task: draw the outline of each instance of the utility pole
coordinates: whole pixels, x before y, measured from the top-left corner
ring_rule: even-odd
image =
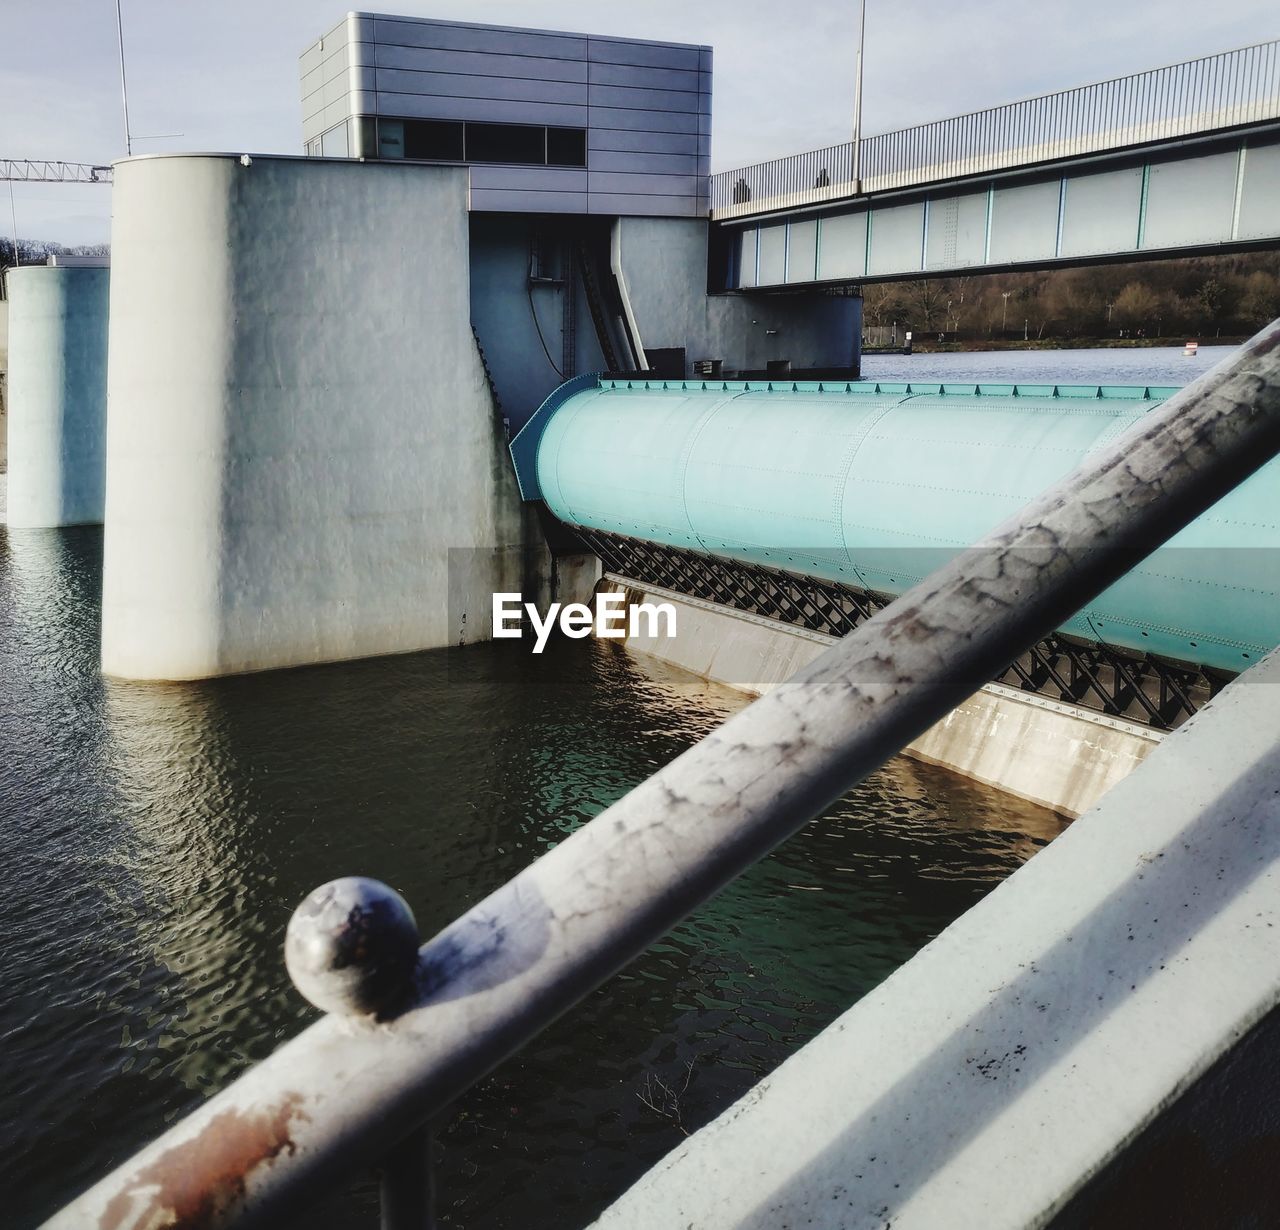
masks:
[[[862,158],[861,143],[862,113],[863,61],[865,33],[866,0],[859,0],[859,30],[856,56],[855,85],[854,120],[852,150],[852,177],[854,194],[860,194],[862,190]]]
[[[128,111],[126,71],[121,8],[121,0],[116,0],[116,9],[120,72],[124,124],[126,139],[126,156],[132,156],[132,142]]]

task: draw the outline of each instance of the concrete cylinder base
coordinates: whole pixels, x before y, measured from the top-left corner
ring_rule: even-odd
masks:
[[[10,301],[8,462],[9,472],[7,519],[11,528],[39,528],[102,523],[104,514],[107,340],[109,271],[105,268],[29,266],[8,271]]]

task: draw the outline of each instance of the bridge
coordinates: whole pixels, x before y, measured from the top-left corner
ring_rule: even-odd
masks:
[[[1280,243],[1280,215],[1273,205],[1280,188],[1280,39],[864,139],[857,151],[847,143],[718,174],[711,179],[711,218],[726,237],[725,289],[782,288],[1069,265],[1261,248]]]
[[[575,136],[562,162],[600,148],[646,180],[671,135],[701,150],[704,71],[671,112],[689,133],[651,133],[627,83],[577,112],[510,110],[506,76],[487,86],[491,98],[421,94],[325,103],[318,156],[176,155],[120,163],[113,211],[113,270],[26,268],[15,272],[15,433],[10,529],[104,522],[101,665],[108,676],[174,682],[471,643],[490,638],[495,596],[549,593],[567,606],[613,585],[681,603],[682,640],[666,660],[768,693],[423,943],[410,909],[387,887],[345,877],[320,888],[297,910],[284,939],[295,988],[325,1016],[77,1197],[48,1224],[56,1228],[279,1225],[370,1167],[380,1170],[384,1226],[431,1226],[432,1134],[467,1088],[888,757],[906,749],[1082,818],[1073,829],[654,1173],[599,1224],[1033,1226],[1157,1139],[1185,1093],[1240,1107],[1231,1131],[1248,1131],[1280,1045],[1280,678],[1275,512],[1280,457],[1280,321],[1188,388],[892,383],[848,380],[854,298],[823,287],[955,270],[1010,268],[1280,243],[1271,213],[1280,174],[1276,43],[719,177],[711,214],[635,214],[582,167],[552,164],[552,129]],[[464,62],[508,72],[531,32],[382,18],[419,51],[483,58]],[[486,141],[531,141],[546,162],[485,186]],[[737,246],[730,286],[809,292],[758,296],[706,295],[707,252]],[[550,72],[597,72],[570,35]],[[441,131],[469,160],[408,158]],[[354,166],[368,136],[387,164]],[[587,181],[575,199],[557,196],[563,176]],[[357,64],[360,42],[320,50]],[[521,192],[536,220],[503,215]]]

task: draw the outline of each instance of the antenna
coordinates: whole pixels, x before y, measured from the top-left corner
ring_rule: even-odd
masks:
[[[854,193],[858,195],[861,191],[862,169],[861,144],[862,114],[863,58],[865,35],[866,0],[859,0],[859,31],[856,57],[854,110],[852,179]]]
[[[117,31],[118,35],[120,74],[124,122],[126,139],[126,156],[132,156],[132,141],[128,111],[126,70],[121,8],[121,0],[116,0]]]

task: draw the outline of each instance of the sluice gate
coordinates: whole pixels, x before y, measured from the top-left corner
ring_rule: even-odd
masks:
[[[670,381],[591,376],[568,382],[549,399],[511,445],[523,493],[577,531],[611,571],[724,605],[835,635],[843,634],[956,555],[1117,437],[1176,390],[1138,387],[771,381]],[[1009,684],[1160,728],[1176,725],[1232,678],[1280,642],[1280,519],[1275,498],[1280,467],[1266,466],[1014,663],[999,678]]]

